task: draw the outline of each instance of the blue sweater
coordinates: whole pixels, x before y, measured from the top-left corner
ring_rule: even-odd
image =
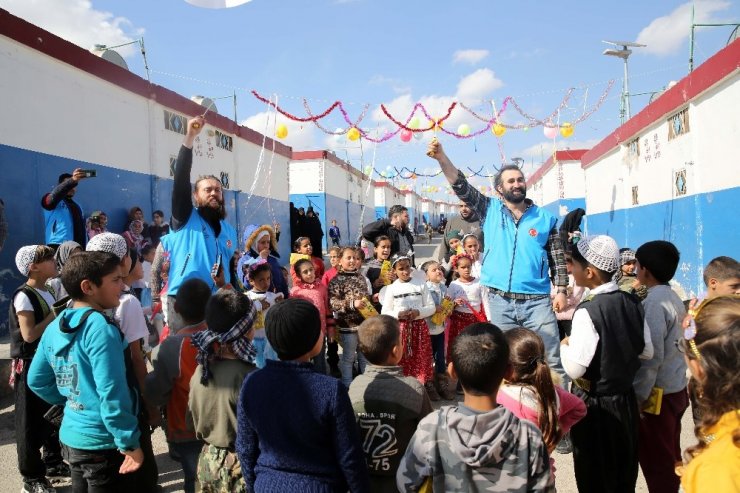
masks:
[[[268,360],[265,368],[249,374],[242,387],[237,408],[238,426],[236,447],[248,491],[263,492],[291,491],[304,493],[369,492],[369,477],[352,406],[345,388],[339,380],[315,372],[311,363],[300,363]]]
[[[131,450],[139,447],[139,428],[135,410],[137,403],[127,383],[124,354],[127,344],[118,328],[108,322],[102,314],[93,312],[82,325],[79,321],[89,308],[66,309],[47,327],[40,340],[40,344],[29,369],[28,386],[46,402],[65,406],[60,432],[60,441],[69,447],[86,450],[116,449]]]

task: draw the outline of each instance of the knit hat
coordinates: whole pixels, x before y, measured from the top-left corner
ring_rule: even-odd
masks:
[[[615,240],[608,236],[604,235],[584,236],[576,245],[579,252],[588,262],[597,268],[608,273],[614,273],[619,267],[619,252]]]
[[[297,359],[310,351],[315,345],[321,333],[320,315],[318,309],[309,301],[298,298],[290,298],[273,306],[266,312],[265,325],[267,339],[281,360],[288,361]]]
[[[109,253],[116,255],[121,261],[128,253],[128,246],[125,239],[121,236],[117,234],[108,232],[104,232],[96,235],[87,243],[86,251],[97,251]]]
[[[447,233],[445,238],[449,241],[449,240],[454,239],[462,240],[463,236],[461,231],[459,230],[451,230]]]
[[[30,271],[30,266],[34,261],[37,249],[40,245],[28,245],[20,248],[17,253],[15,259],[16,265],[20,273],[25,277],[27,277]]]
[[[629,262],[636,260],[635,251],[629,248],[624,248],[620,250],[620,266],[623,266]]]

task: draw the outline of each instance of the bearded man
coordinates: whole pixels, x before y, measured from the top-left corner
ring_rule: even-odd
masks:
[[[226,213],[224,202],[222,185],[219,179],[211,175],[198,177],[191,192],[190,174],[191,174],[194,141],[205,125],[205,118],[196,117],[188,121],[186,136],[180,149],[175,167],[172,200],[172,218],[171,225],[174,232],[161,238],[164,252],[169,255],[168,287],[167,294],[171,301],[169,305],[174,306],[174,298],[180,285],[189,278],[197,277],[209,284],[214,292],[222,285],[231,283],[229,264],[237,245],[237,235],[235,229],[225,221]]]
[[[459,205],[459,215],[453,217],[448,220],[443,231],[443,242],[440,247],[438,260],[443,260],[450,251],[449,242],[447,235],[452,231],[459,231],[464,236],[468,234],[474,234],[478,239],[480,252],[484,250],[484,236],[480,224],[480,219],[475,211],[473,211],[466,203],[462,202]]]
[[[565,308],[568,279],[563,245],[556,226],[558,220],[546,210],[538,207],[526,196],[526,179],[517,165],[503,165],[494,178],[495,196],[487,197],[470,185],[463,174],[456,168],[445,153],[440,143],[434,139],[429,145],[428,154],[438,161],[441,169],[456,195],[479,216],[486,243],[483,251],[480,283],[488,289],[484,304],[490,321],[504,331],[518,327],[530,328],[540,336],[545,346],[548,365],[567,380],[560,359],[560,339],[555,313]],[[550,299],[551,281],[557,293],[553,300]]]

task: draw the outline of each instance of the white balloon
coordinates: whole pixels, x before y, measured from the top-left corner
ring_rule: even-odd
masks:
[[[424,133],[422,132],[415,132],[414,131],[413,136],[416,140],[421,140],[423,137]]]

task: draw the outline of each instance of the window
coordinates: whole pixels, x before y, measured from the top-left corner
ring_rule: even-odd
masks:
[[[671,140],[690,131],[689,124],[689,119],[688,108],[687,108],[668,118],[668,140]]]
[[[220,175],[220,180],[222,185],[224,189],[228,189],[229,187],[229,174],[226,172],[221,172]]]
[[[638,186],[633,186],[632,189],[632,205],[639,205],[638,188]]]
[[[164,119],[165,129],[184,135],[186,135],[187,121],[186,117],[166,110],[164,110]]]
[[[233,138],[217,130],[215,132],[216,142],[216,146],[227,151],[232,151],[233,147]]]
[[[627,147],[628,151],[628,155],[631,157],[638,157],[640,154],[639,141],[639,137],[628,142]]]
[[[169,176],[174,176],[175,166],[177,160],[177,156],[173,155],[170,155],[169,160]]]
[[[686,195],[687,191],[687,178],[686,169],[682,169],[675,172],[675,176],[674,179],[676,196],[681,196]]]

